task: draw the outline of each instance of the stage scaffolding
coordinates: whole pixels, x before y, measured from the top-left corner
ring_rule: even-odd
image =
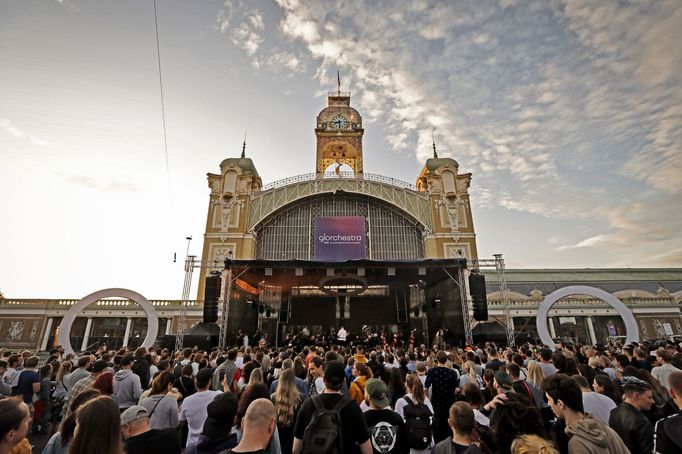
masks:
[[[224,349],[227,339],[229,306],[233,283],[240,276],[234,277],[232,266],[233,261],[229,259],[225,260],[225,266],[221,269],[219,262],[205,263],[196,257],[188,255],[185,262],[185,281],[183,287],[182,303],[176,338],[175,348],[178,350],[183,348],[184,336],[187,330],[187,311],[189,303],[189,294],[194,269],[205,267],[221,271],[223,279],[220,296],[218,303],[221,310],[218,322],[219,328],[219,346]],[[515,335],[507,293],[507,288],[505,276],[505,264],[501,254],[495,254],[493,259],[484,259],[468,260],[466,267],[470,269],[490,268],[494,267],[497,272],[499,289],[503,305],[507,343],[511,346],[515,345]],[[458,276],[453,276],[443,266],[443,270],[447,274],[458,289],[462,311],[464,335],[466,344],[473,344],[473,337],[472,333],[473,325],[468,298],[467,284],[463,268],[459,268]],[[345,267],[349,264],[339,263],[339,266]],[[408,311],[413,311],[415,307],[410,307]]]
[[[503,305],[503,311],[505,322],[505,330],[508,346],[515,346],[515,336],[513,322],[511,315],[511,310],[508,298],[508,292],[505,275],[505,263],[502,254],[494,254],[492,259],[478,259],[468,261],[468,267],[474,270],[482,268],[494,268],[497,272],[498,282],[501,300]]]

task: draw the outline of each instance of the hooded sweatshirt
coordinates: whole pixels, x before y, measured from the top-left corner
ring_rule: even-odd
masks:
[[[573,453],[612,454],[628,454],[629,451],[617,433],[602,421],[591,416],[587,415],[586,417],[566,426],[565,432],[570,438],[568,445],[568,452]]]
[[[125,409],[137,404],[138,400],[142,394],[142,390],[139,376],[135,374],[129,369],[124,369],[117,371],[114,377],[113,390],[120,409]]]
[[[199,435],[199,441],[195,444],[186,447],[185,454],[216,454],[232,448],[236,446],[238,442],[237,438],[237,434],[232,433],[228,433],[226,428],[226,436],[219,439],[212,439],[204,435],[203,433]]]

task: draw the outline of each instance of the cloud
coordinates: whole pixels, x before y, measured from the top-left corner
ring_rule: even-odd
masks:
[[[65,11],[67,11],[69,14],[78,13],[82,11],[70,2],[66,0],[54,0],[58,3],[63,7]]]
[[[15,126],[11,120],[7,118],[2,118],[4,119],[0,119],[0,129],[1,129],[15,137],[15,138],[28,140],[34,145],[41,147],[51,148],[55,146],[48,141],[36,137],[32,135],[25,132],[19,128]]]
[[[263,18],[262,14],[257,9],[246,13],[243,18],[242,22],[231,32],[231,39],[233,43],[244,50],[249,56],[253,56],[257,52],[260,45],[263,41],[262,33],[264,29]]]
[[[474,173],[478,186],[471,189],[474,202],[549,218],[567,219],[586,226],[593,221],[599,223],[599,232],[584,231],[586,239],[560,249],[610,248],[629,254],[626,243],[637,240],[651,257],[676,249],[673,225],[682,224],[682,211],[671,202],[682,193],[682,50],[682,2],[671,0],[655,2],[595,2],[587,0],[555,1],[527,4],[514,1],[464,2],[418,1],[397,10],[393,4],[378,2],[357,4],[307,0],[278,0],[279,17],[273,41],[262,40],[250,56],[262,66],[289,68],[281,64],[290,54],[295,69],[314,68],[320,95],[336,85],[336,70],[341,68],[343,87],[353,87],[354,101],[367,125],[380,124],[386,133],[386,146],[396,152],[411,153],[421,162],[431,156],[431,131],[435,131],[440,156],[454,157],[463,170]],[[665,241],[660,243],[650,239],[645,216],[626,222],[626,213],[639,212],[641,205],[674,219],[654,227]],[[232,21],[231,31],[249,22],[241,12],[242,22]],[[235,9],[247,8],[237,1]]]
[[[566,245],[555,248],[559,251],[570,249],[583,248],[592,247],[608,240],[609,236],[608,234],[599,234],[580,241],[575,244],[571,245]]]
[[[70,175],[58,174],[63,178],[70,183],[84,188],[110,192],[130,192],[137,193],[142,192],[142,188],[135,184],[124,180],[106,179],[96,178],[83,175]]]

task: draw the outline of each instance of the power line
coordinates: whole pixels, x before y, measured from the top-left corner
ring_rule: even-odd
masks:
[[[153,1],[154,9],[155,29],[157,53],[159,79],[161,106],[162,113],[163,133],[164,141],[165,157],[167,180],[169,203],[170,204],[172,200],[171,191],[168,150],[166,126],[165,109],[164,96],[162,80],[162,74],[160,52],[159,38],[156,0]]]

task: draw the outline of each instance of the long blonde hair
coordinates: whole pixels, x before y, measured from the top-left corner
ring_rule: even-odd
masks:
[[[452,361],[452,363],[456,364],[458,366],[462,366],[463,362],[462,358],[459,353],[456,349],[453,349],[451,353]]]
[[[66,361],[62,362],[56,375],[56,382],[62,385],[64,376],[70,373],[73,365],[70,361]]]
[[[277,415],[277,423],[284,426],[291,426],[294,422],[294,414],[300,402],[301,397],[295,379],[295,374],[293,369],[287,369],[281,373],[276,391],[273,396]]]
[[[263,383],[265,382],[262,369],[260,368],[255,368],[251,373],[249,377],[249,385],[253,385],[259,383]]]
[[[537,362],[534,361],[529,363],[528,370],[528,380],[532,382],[536,386],[542,388],[542,383],[544,379],[544,374],[542,369]]]
[[[424,404],[425,399],[425,395],[423,385],[418,375],[416,374],[408,374],[406,378],[406,385],[412,396],[415,404]]]
[[[511,454],[559,454],[559,451],[554,446],[551,441],[546,440],[536,435],[530,435],[522,435],[514,439],[511,446]]]
[[[475,370],[475,366],[474,362],[469,360],[464,363],[464,368],[466,372],[467,370],[468,381],[469,383],[478,384],[479,384],[478,376]]]

